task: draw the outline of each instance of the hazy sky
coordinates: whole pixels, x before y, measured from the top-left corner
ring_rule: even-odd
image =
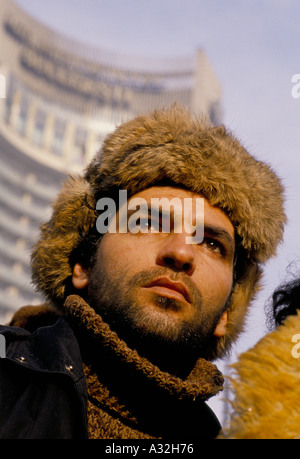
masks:
[[[286,185],[288,224],[285,235],[285,242],[278,252],[278,256],[266,266],[265,287],[257,298],[254,309],[248,320],[248,330],[237,347],[237,353],[245,349],[265,333],[264,303],[285,275],[287,265],[294,260],[300,260],[299,230],[300,172],[299,138],[300,134],[300,100],[292,97],[292,76],[300,73],[300,0],[100,0],[20,0],[16,2],[42,21],[69,36],[107,51],[138,56],[176,56],[193,55],[197,47],[203,48],[214,67],[223,89],[223,120],[235,133],[254,156],[271,163]]]

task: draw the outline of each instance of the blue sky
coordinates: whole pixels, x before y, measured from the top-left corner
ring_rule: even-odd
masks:
[[[285,242],[278,252],[278,257],[267,265],[264,288],[256,301],[254,312],[249,319],[248,331],[237,348],[238,353],[253,343],[265,333],[264,303],[285,275],[287,265],[294,260],[300,259],[299,227],[300,219],[299,211],[300,193],[299,177],[300,167],[300,99],[294,99],[291,94],[293,74],[300,73],[300,0],[102,0],[17,0],[18,4],[47,25],[68,36],[101,49],[131,56],[160,57],[193,55],[197,47],[203,48],[215,69],[223,89],[223,120],[235,133],[255,157],[271,163],[286,185],[287,207],[289,222],[285,235]]]

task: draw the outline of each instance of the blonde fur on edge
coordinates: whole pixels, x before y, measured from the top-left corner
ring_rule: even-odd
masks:
[[[234,411],[229,426],[224,429],[224,438],[235,439],[295,439],[300,438],[300,352],[296,347],[296,341],[291,339],[298,334],[300,339],[300,310],[297,316],[289,316],[283,325],[263,338],[250,350],[242,354],[233,366],[234,373],[230,379],[234,390],[234,398],[232,405]]]

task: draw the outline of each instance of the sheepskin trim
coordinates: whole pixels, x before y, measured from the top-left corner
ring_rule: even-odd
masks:
[[[247,272],[242,281],[236,284],[232,296],[227,312],[228,314],[228,321],[226,327],[226,332],[223,337],[219,338],[216,345],[215,358],[220,358],[225,356],[230,351],[232,344],[236,342],[240,335],[244,330],[247,317],[250,307],[261,287],[262,269],[256,264],[250,264],[248,267]]]
[[[112,187],[128,190],[128,194],[132,195],[155,184],[167,179],[203,195],[214,205],[218,206],[226,212],[242,239],[242,244],[253,259],[262,263],[275,254],[277,245],[282,239],[285,216],[283,205],[283,189],[279,179],[267,164],[258,161],[247,152],[240,143],[224,126],[214,127],[203,119],[199,120],[195,119],[181,107],[175,106],[168,110],[156,111],[149,115],[138,117],[122,125],[104,141],[103,147],[86,171],[86,177],[98,198],[107,194]]]
[[[95,355],[97,355],[97,349],[104,348],[111,356],[124,364],[133,377],[138,374],[142,378],[152,382],[156,388],[158,387],[165,392],[181,400],[197,400],[205,401],[223,390],[223,377],[216,365],[201,358],[197,361],[194,368],[185,380],[162,371],[155,365],[145,358],[140,356],[137,351],[128,347],[127,345],[102,319],[82,298],[76,295],[69,295],[66,300],[64,307],[68,318],[70,319],[73,326],[85,333],[85,337],[89,336],[93,341]]]
[[[300,334],[300,310],[297,316],[289,316],[283,325],[276,330],[260,340],[252,349],[242,354],[237,362],[233,366],[234,374],[230,377],[234,391],[234,399],[232,403],[234,411],[229,427],[224,429],[225,438],[246,439],[288,439],[299,438],[300,433],[300,372],[299,341],[296,349],[297,341],[292,341],[293,336]]]
[[[96,217],[96,204],[89,185],[83,177],[71,178],[64,183],[64,186],[53,205],[53,213],[50,221],[42,225],[40,238],[34,247],[31,258],[32,280],[33,284],[51,301],[55,304],[63,302],[64,297],[66,280],[72,275],[72,268],[70,264],[70,256],[72,252],[78,245],[82,237],[89,232],[90,228],[94,225]]]

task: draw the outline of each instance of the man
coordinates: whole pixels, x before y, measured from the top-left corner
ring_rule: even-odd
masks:
[[[100,152],[87,168],[83,177],[70,178],[54,203],[52,219],[41,227],[41,236],[32,253],[32,280],[51,306],[21,309],[12,320],[11,327],[1,329],[7,340],[7,358],[0,361],[1,389],[1,416],[0,435],[4,438],[192,438],[215,438],[221,426],[205,401],[222,390],[223,377],[211,361],[225,354],[242,330],[247,309],[258,288],[262,264],[273,255],[282,236],[284,220],[282,188],[279,180],[268,166],[254,159],[223,126],[217,127],[195,119],[182,108],[176,107],[139,117],[122,125],[106,139]],[[164,198],[169,205],[169,229],[164,231],[165,207],[156,204]]]

